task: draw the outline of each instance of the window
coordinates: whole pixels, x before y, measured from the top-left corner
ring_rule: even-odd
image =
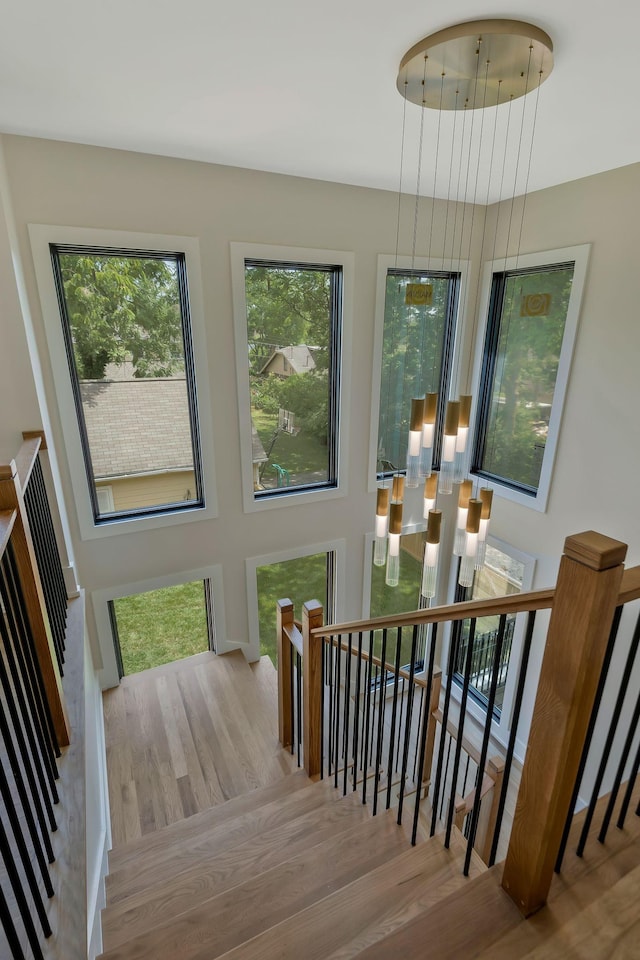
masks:
[[[288,490],[335,485],[337,470],[337,398],[342,276],[340,267],[307,264],[273,263],[256,260],[245,260],[245,287],[251,419],[257,435],[261,462],[255,492],[257,498]],[[289,411],[298,425],[295,431],[289,429]]]
[[[317,600],[323,605],[325,621],[331,609],[333,570],[333,553],[319,553],[257,567],[256,571],[258,603],[260,646],[260,654],[269,656],[274,664],[277,665],[276,606],[278,599],[290,598],[294,606],[294,617],[301,621],[303,603],[313,599]]]
[[[370,579],[369,588],[369,608],[363,616],[372,618],[414,611],[420,607],[420,589],[422,577],[422,562],[424,534],[420,531],[403,533],[400,538],[400,574],[398,587],[388,587],[385,582],[385,567],[373,565],[373,538],[368,538],[367,543],[368,570]],[[410,665],[412,645],[412,630],[402,630],[401,665]],[[416,652],[417,669],[422,669],[424,656],[424,630],[420,630]],[[376,631],[374,638],[374,654],[379,656],[381,651],[381,631]]]
[[[209,580],[198,580],[108,600],[109,611],[120,676],[132,674],[194,655],[214,648],[214,637],[212,587]]]
[[[456,313],[459,296],[460,274],[448,271],[387,267],[384,288],[384,317],[382,338],[376,473],[388,474],[405,466],[411,398],[438,392],[438,414],[434,460],[438,459],[443,417],[452,365]]]
[[[50,251],[95,523],[165,510],[178,510],[203,504],[185,259],[184,254],[51,244]],[[97,491],[107,484],[111,489],[110,501]]]
[[[470,589],[458,588],[461,593],[457,600],[478,600],[499,597],[521,592],[525,569],[524,562],[487,543],[484,566],[475,573],[473,585]],[[499,616],[481,618],[477,620],[471,657],[470,688],[472,694],[486,709],[493,673],[492,667],[495,655],[499,629]],[[502,708],[513,642],[516,620],[515,615],[507,617],[502,643],[493,715],[499,716]],[[459,638],[456,651],[454,679],[461,684],[467,658],[469,639],[469,621],[455,624],[453,632]]]
[[[340,402],[342,387],[341,369],[345,355],[347,290],[353,255],[327,251],[231,244],[244,499],[246,512],[286,505],[294,495],[314,500],[342,494],[344,488],[346,404]]]
[[[555,252],[575,255],[571,258],[550,262],[547,254],[519,258],[517,265],[492,272],[484,350],[479,381],[475,442],[472,470],[492,484],[499,484],[503,495],[511,489],[514,498],[544,510],[576,326],[579,305],[586,264],[586,248]]]
[[[58,411],[61,435],[59,442],[68,462],[73,503],[82,540],[93,540],[215,517],[217,512],[207,345],[205,334],[199,244],[196,238],[54,225],[29,224],[29,233],[55,394],[47,398],[51,408]],[[140,390],[164,389],[186,399],[175,412],[180,428],[180,449],[169,453],[166,434],[146,455],[147,466],[154,451],[158,456],[158,478],[144,470],[133,470],[134,475],[99,480],[102,470],[89,445],[83,425],[87,408],[82,405],[82,390],[109,393],[118,377],[131,381],[132,366],[138,366],[137,380],[144,380]],[[106,371],[110,378],[95,377],[95,363],[78,375],[70,323],[61,323],[61,309],[67,308],[65,285],[58,261],[58,253],[87,255],[89,263],[99,254],[119,260],[143,261],[150,276],[173,274],[175,281],[158,291],[159,315],[149,316],[154,299],[151,279],[147,278],[147,288],[133,289],[133,279],[124,272],[116,339],[107,337],[104,346],[114,348],[118,358],[108,361]],[[102,296],[113,299],[113,286],[101,292],[97,275],[91,285],[80,284],[74,295],[93,303],[91,316],[100,334],[114,330],[109,316],[100,319],[99,303]],[[170,301],[175,299],[177,285],[178,305],[171,316]],[[164,362],[172,364],[172,376],[165,376]],[[160,332],[155,338],[144,333],[155,328]],[[79,379],[96,381],[82,388]],[[76,302],[69,285],[70,305]],[[98,491],[110,486],[110,496]],[[132,302],[122,307],[127,294]],[[131,356],[121,357],[127,346]],[[90,340],[84,343],[90,356]],[[175,422],[169,434],[175,437]],[[70,284],[74,274],[66,273]],[[139,389],[130,383],[125,389]],[[157,420],[150,429],[158,430]],[[80,331],[80,320],[73,323]]]

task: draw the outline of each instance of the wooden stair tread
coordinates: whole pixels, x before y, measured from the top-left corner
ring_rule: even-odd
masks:
[[[348,885],[247,942],[223,954],[225,960],[292,960],[303,957],[307,960],[322,960],[341,950],[344,957],[359,954],[364,938],[381,935],[396,925],[401,925],[414,913],[417,904],[434,905],[441,897],[443,888],[451,890],[468,882],[461,874],[460,866],[452,851],[445,850],[437,840],[432,840],[408,850]],[[353,950],[345,945],[354,940]]]
[[[174,842],[189,843],[192,839],[201,837],[203,832],[214,829],[238,816],[248,813],[267,803],[285,798],[309,786],[311,782],[303,770],[299,770],[294,773],[262,788],[250,791],[221,804],[202,810],[188,818],[177,821],[160,830],[146,835],[114,849],[109,853],[110,876],[114,877],[119,871],[139,862],[141,857],[149,856],[155,851],[162,853],[168,845]]]
[[[237,843],[219,852],[209,851],[198,859],[193,859],[178,872],[166,871],[144,876],[142,883],[137,887],[133,884],[130,894],[103,910],[104,925],[117,926],[120,917],[134,909],[151,910],[171,899],[173,911],[177,914],[193,907],[194,903],[217,895],[289,859],[311,846],[367,819],[369,815],[365,807],[348,799],[339,803],[326,804],[300,817],[259,833],[242,843]]]
[[[407,842],[390,811],[375,819],[370,818],[355,827],[350,824],[319,844],[310,846],[291,858],[210,899],[200,901],[198,905],[174,918],[175,898],[150,910],[144,907],[119,914],[117,924],[104,925],[105,960],[116,960],[120,957],[160,960],[179,957],[183,960],[197,956],[206,949],[211,960],[344,886],[407,849]],[[247,911],[238,908],[241,903],[251,904]],[[114,950],[120,944],[126,944],[126,950]]]
[[[424,960],[425,944],[429,944],[429,955],[442,960],[467,960],[522,922],[521,914],[499,884],[501,869],[491,868],[477,877],[468,880],[466,886],[427,909],[392,933],[358,954],[364,960],[387,960],[394,957],[401,957],[405,960]]]

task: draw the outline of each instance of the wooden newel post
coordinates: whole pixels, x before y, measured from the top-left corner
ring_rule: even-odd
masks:
[[[321,636],[312,636],[310,631],[323,626],[323,607],[317,600],[304,603],[302,624],[303,644],[303,745],[305,770],[310,778],[318,779],[321,773],[322,755],[322,726],[323,694],[322,663],[323,641]]]
[[[283,747],[290,747],[293,739],[292,718],[292,648],[290,640],[284,633],[284,627],[294,627],[294,607],[290,599],[282,599],[277,602],[277,643],[278,703],[279,740]]]
[[[568,538],[561,562],[511,837],[503,875],[503,886],[524,915],[528,916],[543,906],[546,900],[576,777],[618,597],[627,547],[622,543],[589,530]]]
[[[25,507],[16,462],[12,460],[9,465],[0,467],[0,510],[16,510],[17,514],[11,539],[14,549],[16,562],[38,661],[42,674],[45,691],[51,712],[58,743],[62,748],[70,743],[70,731],[60,673],[55,652],[40,579]]]

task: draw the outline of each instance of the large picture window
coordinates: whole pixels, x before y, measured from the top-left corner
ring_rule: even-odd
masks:
[[[254,497],[258,499],[293,491],[335,486],[337,482],[338,390],[342,297],[342,267],[334,265],[282,262],[245,259],[244,268]]]
[[[157,251],[136,251],[72,245],[49,245],[95,523],[202,506],[203,500],[185,258],[183,254]]]
[[[459,292],[459,273],[390,267],[386,271],[384,294],[384,317],[381,364],[376,473],[387,474],[404,467],[412,397],[419,397],[427,393],[438,393],[439,402],[434,459],[438,460],[443,416],[452,364],[455,322]]]
[[[503,263],[504,270],[492,270],[488,299],[487,320],[481,369],[478,381],[478,403],[472,471],[500,487],[501,493],[541,509],[545,506],[573,344],[586,265],[588,247],[580,247],[519,258],[517,264]],[[550,260],[553,254],[566,254],[566,259]]]

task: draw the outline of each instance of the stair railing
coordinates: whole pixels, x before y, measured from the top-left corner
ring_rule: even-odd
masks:
[[[0,876],[0,919],[12,957],[24,958],[23,937],[28,943],[33,957],[39,960],[43,957],[41,941],[52,933],[45,902],[54,892],[49,866],[55,860],[50,834],[58,828],[52,805],[58,803],[56,758],[60,752],[30,622],[27,599],[20,573],[18,554],[23,543],[17,510],[0,512]],[[6,892],[9,887],[17,913],[12,912]]]
[[[421,795],[428,788],[431,810],[431,835],[442,817],[446,846],[454,824],[464,818],[467,841],[464,870],[467,874],[478,834],[491,737],[492,719],[508,617],[525,617],[523,649],[516,682],[509,739],[490,817],[492,828],[481,844],[492,865],[498,852],[537,609],[551,609],[549,625],[545,645],[532,722],[503,872],[503,886],[526,916],[544,904],[562,842],[568,811],[572,811],[582,759],[593,727],[615,629],[616,609],[640,597],[639,567],[622,573],[626,545],[590,530],[566,539],[556,588],[486,601],[475,601],[372,620],[323,626],[321,605],[314,601],[304,606],[302,626],[302,749],[305,768],[311,777],[325,776],[325,764],[333,763],[354,789],[373,778],[374,797],[386,786],[385,806],[390,806],[391,767],[395,754],[402,756],[398,794],[398,818],[401,822],[404,799],[415,790],[413,836],[415,841]],[[466,764],[464,745],[474,661],[475,623],[480,616],[499,616],[499,621],[473,791],[468,806],[458,787],[461,764]],[[446,624],[468,619],[468,642],[459,698],[452,698],[453,682],[444,683],[439,705],[432,699],[440,681],[435,659],[439,648],[438,630]],[[457,645],[451,642],[444,676],[451,679],[456,671]],[[638,721],[635,711],[624,737],[626,754],[630,751]],[[633,673],[638,641],[632,641],[622,682]],[[640,761],[640,750],[631,764],[631,784]],[[368,743],[373,728],[373,750],[363,750],[361,737]],[[415,776],[406,757],[417,757]],[[450,770],[445,759],[448,749],[454,753]],[[455,739],[442,734],[454,725]],[[401,651],[410,647],[408,667]]]
[[[294,612],[289,600],[279,603],[280,612],[286,611],[279,628],[281,715],[302,713],[302,753],[306,772],[312,777],[332,776],[336,787],[351,791],[360,790],[364,802],[370,801],[374,815],[380,807],[397,807],[398,823],[402,822],[407,804],[411,804],[412,838],[416,842],[422,801],[428,796],[431,806],[429,830],[432,835],[443,830],[445,846],[450,846],[454,824],[461,824],[468,842],[464,870],[468,874],[474,848],[489,862],[495,861],[509,781],[536,610],[550,607],[554,592],[548,590],[485,601],[476,601],[334,626],[322,625],[322,607],[315,601],[304,605],[301,638],[290,630]],[[505,640],[511,636],[513,617],[526,615],[523,656],[519,665],[511,737],[504,760],[490,754],[492,720]],[[475,641],[477,618],[498,615],[500,623],[492,650],[493,661],[483,669],[495,679],[488,688],[488,706],[483,725],[471,720],[469,692],[477,662]],[[444,625],[457,621],[467,622],[466,660],[460,677],[457,645],[450,643],[446,675],[455,676],[461,685],[459,702],[451,696],[453,684],[447,684],[441,695],[441,672],[435,661]],[[293,707],[286,691],[296,690],[291,678],[292,646],[302,650],[302,701]],[[296,733],[291,719],[286,730]]]
[[[64,649],[64,629],[66,618],[66,592],[48,503],[38,460],[43,438],[37,431],[28,434],[16,458],[6,465],[0,465],[0,510],[16,512],[12,538],[18,574],[24,594],[28,619],[59,746],[69,745],[69,725],[62,687],[61,668]],[[49,563],[55,564],[56,557],[59,570],[49,570]],[[38,564],[38,554],[42,565]],[[47,584],[46,593],[43,583]]]

